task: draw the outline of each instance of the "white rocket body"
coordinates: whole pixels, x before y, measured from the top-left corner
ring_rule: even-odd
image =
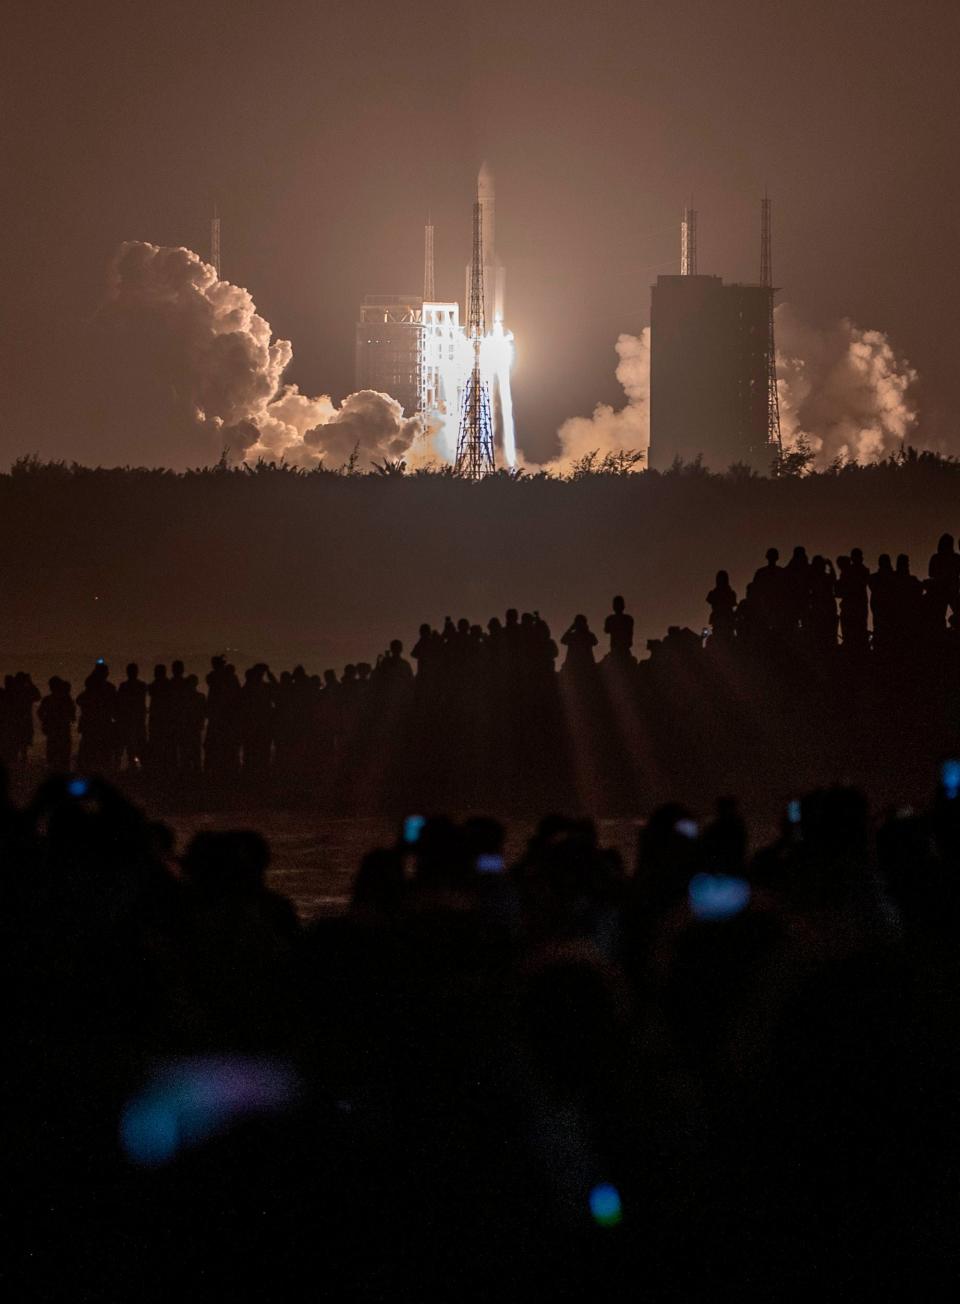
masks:
[[[484,310],[486,331],[490,332],[497,321],[502,321],[504,314],[505,280],[505,269],[496,254],[495,241],[495,191],[493,174],[485,162],[480,168],[477,181],[477,198],[481,206],[482,256],[484,275]],[[469,306],[471,269],[469,263],[466,268],[466,280],[465,305]]]

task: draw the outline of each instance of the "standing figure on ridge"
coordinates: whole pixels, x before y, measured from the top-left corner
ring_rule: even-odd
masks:
[[[585,615],[577,613],[572,624],[562,637],[561,642],[567,649],[567,655],[562,668],[564,674],[574,677],[591,675],[596,668],[593,650],[599,642],[590,629]]]
[[[38,717],[42,732],[46,740],[46,765],[49,772],[63,774],[70,770],[72,724],[76,717],[76,707],[70,692],[70,683],[54,675],[48,682],[49,694],[41,700],[38,710]]]
[[[737,606],[737,594],[731,587],[728,572],[723,569],[716,573],[715,586],[708,594],[706,600],[710,608],[710,624],[714,638],[721,643],[730,643],[734,635],[734,613]]]
[[[604,632],[609,638],[609,657],[611,661],[626,663],[633,662],[632,648],[634,635],[634,621],[632,616],[625,611],[625,599],[618,594],[612,601],[612,612],[606,618],[604,625]]]

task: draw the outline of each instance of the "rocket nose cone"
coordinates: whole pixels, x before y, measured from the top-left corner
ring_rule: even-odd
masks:
[[[479,199],[493,198],[494,194],[494,179],[493,174],[485,160],[479,169],[477,181],[477,195]]]

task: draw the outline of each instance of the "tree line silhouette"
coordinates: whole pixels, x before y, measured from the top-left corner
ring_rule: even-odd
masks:
[[[563,480],[539,475],[495,476],[477,485],[439,474],[341,474],[264,465],[249,469],[211,468],[181,474],[155,469],[104,469],[22,461],[0,477],[0,659],[45,672],[68,666],[70,679],[105,649],[136,649],[153,660],[192,659],[214,646],[280,665],[345,663],[361,648],[385,646],[416,612],[475,612],[474,620],[513,605],[539,610],[556,629],[575,611],[596,612],[614,590],[643,598],[635,614],[645,640],[671,624],[699,626],[704,574],[721,564],[736,576],[750,572],[772,539],[788,545],[809,538],[834,557],[855,541],[870,558],[889,550],[925,556],[935,524],[952,520],[960,474],[957,463],[928,454],[909,454],[874,465],[775,480],[735,471],[719,477],[693,465],[665,473],[586,473]]]

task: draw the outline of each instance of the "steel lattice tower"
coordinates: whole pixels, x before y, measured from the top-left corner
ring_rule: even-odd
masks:
[[[777,385],[774,322],[774,293],[772,266],[772,220],[771,201],[765,194],[762,200],[761,247],[761,285],[769,291],[767,343],[767,384],[768,442],[777,459],[778,465],[783,453],[780,420],[778,389]]]
[[[211,222],[211,235],[210,239],[211,253],[211,262],[215,269],[218,280],[221,279],[221,256],[220,233],[220,219],[217,213],[216,207],[214,207],[214,212]]]
[[[697,211],[689,206],[684,208],[682,215],[681,228],[681,276],[694,276],[698,275],[697,266]]]
[[[479,479],[495,470],[494,441],[489,386],[481,374],[481,345],[486,331],[484,301],[484,279],[482,237],[482,206],[478,199],[473,208],[473,240],[467,332],[473,347],[474,359],[472,371],[465,388],[459,426],[455,467],[456,473],[470,479]]]
[[[424,229],[424,281],[423,296],[424,302],[435,302],[434,253],[434,227],[429,217]]]

